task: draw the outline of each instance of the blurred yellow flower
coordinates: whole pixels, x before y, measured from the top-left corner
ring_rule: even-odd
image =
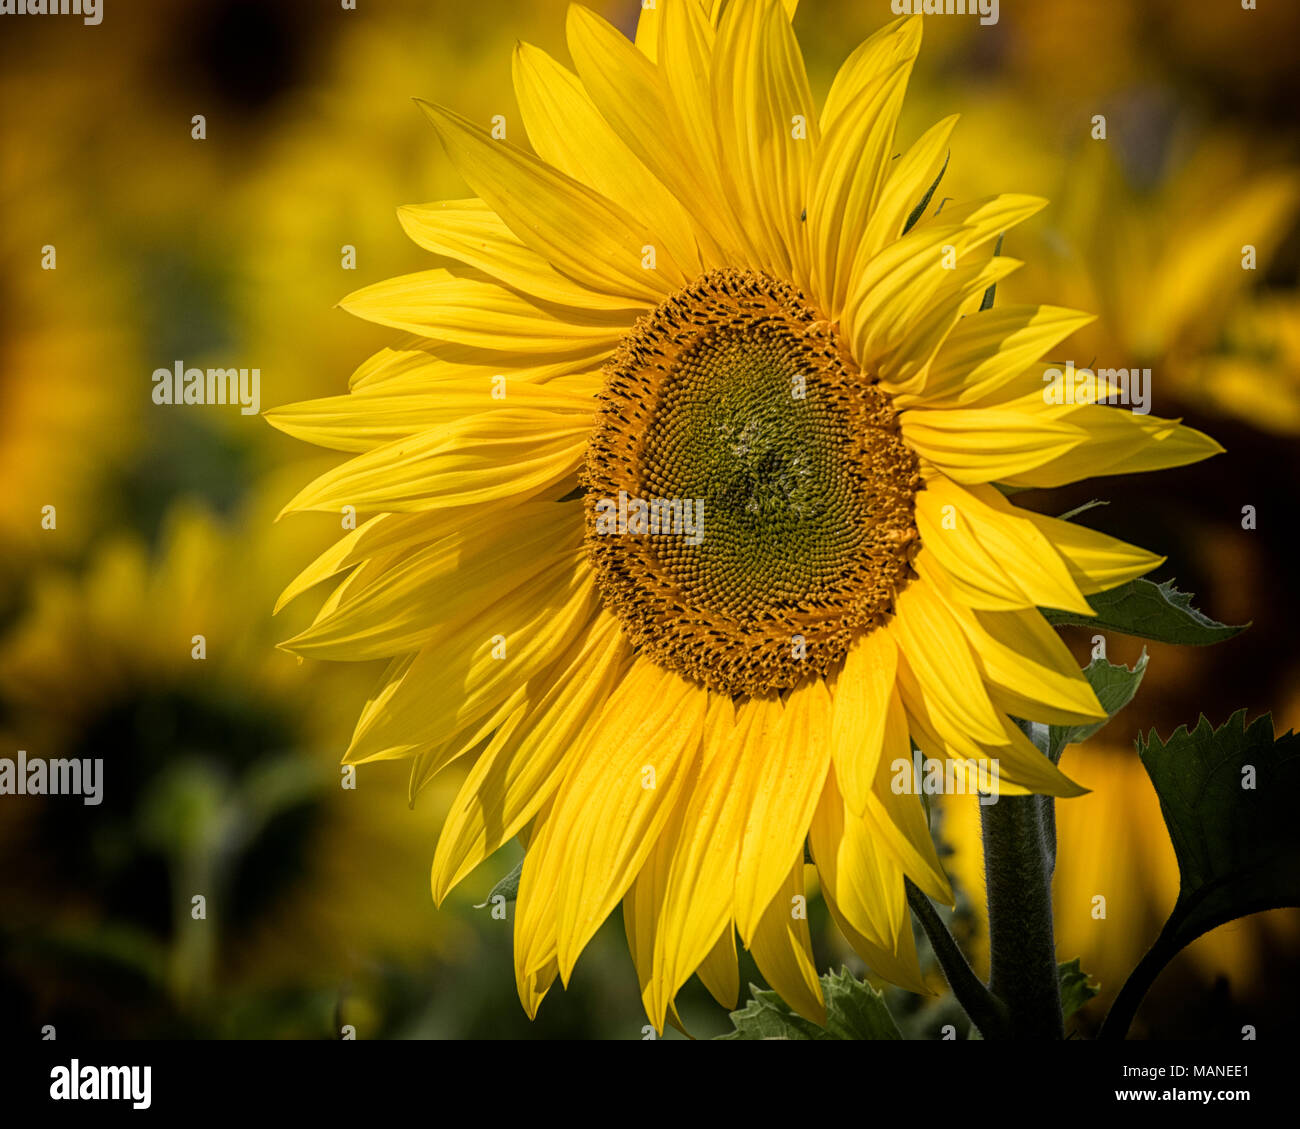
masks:
[[[22,72],[0,67],[0,129],[6,138],[0,156],[0,274],[4,295],[0,351],[0,541],[5,548],[0,570],[13,568],[37,552],[52,558],[71,558],[103,524],[110,501],[101,494],[103,480],[122,460],[134,437],[129,398],[120,384],[105,375],[131,368],[137,342],[122,270],[105,246],[77,181],[65,174],[66,151],[50,143],[51,123],[72,121],[83,109],[77,91],[57,84],[42,92],[40,116],[14,111],[32,102]]]
[[[1300,292],[1255,295],[1239,302],[1226,320],[1219,346],[1189,361],[1186,383],[1195,390],[1191,395],[1199,405],[1221,413],[1236,416],[1262,429],[1288,435],[1300,434]]]
[[[1153,169],[1135,170],[1124,151],[1138,146],[1138,139],[1111,135],[1106,141],[1080,140],[1081,124],[1060,151],[1032,142],[1055,137],[1054,127],[1002,95],[966,115],[954,146],[954,184],[982,191],[1013,171],[1028,187],[1052,196],[1054,208],[1012,235],[1006,248],[1027,260],[1026,271],[1009,280],[1002,292],[1013,301],[1028,294],[1050,292],[1072,306],[1097,312],[1097,319],[1071,339],[1069,354],[1050,357],[1056,365],[1072,359],[1077,367],[1150,368],[1154,404],[1169,414],[1188,410],[1230,416],[1262,429],[1292,432],[1300,421],[1300,384],[1296,383],[1294,357],[1286,354],[1285,310],[1300,304],[1300,293],[1293,289],[1278,296],[1261,290],[1261,281],[1300,211],[1300,171],[1269,158],[1269,149],[1217,134],[1199,139],[1173,134],[1169,151]],[[1006,131],[1008,119],[1020,122],[1003,160],[991,166],[972,159],[973,153],[986,151]],[[1122,132],[1126,124],[1112,121],[1110,129]]]

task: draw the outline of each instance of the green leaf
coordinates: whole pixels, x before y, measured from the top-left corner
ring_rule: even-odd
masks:
[[[796,1014],[775,992],[750,985],[751,999],[745,1008],[731,1013],[734,1031],[718,1037],[724,1040],[898,1040],[902,1037],[879,992],[868,983],[859,981],[844,969],[820,977],[827,1008],[827,1022],[824,1028]]]
[[[1250,625],[1231,626],[1218,623],[1190,605],[1192,594],[1180,592],[1168,581],[1158,585],[1144,579],[1137,579],[1111,590],[1089,596],[1088,601],[1097,614],[1094,619],[1077,613],[1052,609],[1042,609],[1048,621],[1056,625],[1074,625],[1116,631],[1129,635],[1175,644],[1206,645],[1221,642],[1238,634]]]
[[[1247,727],[1242,708],[1216,732],[1204,715],[1191,733],[1184,725],[1163,743],[1153,729],[1145,740],[1138,738],[1138,752],[1156,790],[1174,846],[1180,870],[1180,895],[1171,919],[1184,917],[1183,933],[1190,926],[1199,926],[1198,933],[1255,910],[1300,904],[1300,824],[1294,819],[1294,799],[1300,792],[1300,738],[1291,732],[1274,741],[1271,715],[1265,715]]]
[[[837,973],[829,973],[821,978],[828,1014],[827,1027],[837,1038],[863,1040],[897,1040],[903,1038],[884,1001],[883,995],[868,982],[858,980],[844,968]]]
[[[1274,741],[1271,715],[1265,715],[1247,727],[1243,708],[1216,731],[1203,715],[1192,732],[1183,725],[1165,742],[1153,731],[1138,743],[1138,753],[1159,798],[1179,866],[1181,888],[1173,910],[1158,939],[1123,988],[1103,1029],[1103,1035],[1122,1037],[1143,995],[1161,970],[1183,947],[1213,928],[1249,914],[1275,908],[1300,906],[1300,823],[1294,815],[1294,797],[1300,793],[1300,738],[1291,731]]]
[[[1099,985],[1090,983],[1088,974],[1081,970],[1079,957],[1058,965],[1060,984],[1063,1018],[1068,1019],[1099,993]]]
[[[902,233],[907,234],[920,219],[943,178],[951,156],[950,150],[943,165],[935,180],[921,200],[909,215]]]
[[[508,903],[516,900],[523,863],[522,858],[492,889],[484,903],[478,904],[473,908],[481,908],[490,904],[497,895],[503,896]]]
[[[827,1031],[794,1014],[774,991],[760,989],[750,983],[751,999],[744,1008],[730,1013],[733,1028],[731,1032],[717,1037],[718,1040],[824,1040],[832,1038]]]
[[[1074,726],[1049,726],[1048,731],[1047,754],[1054,764],[1058,762],[1065,747],[1088,739],[1105,726],[1110,719],[1132,700],[1143,678],[1149,660],[1145,648],[1134,668],[1130,669],[1123,665],[1113,665],[1103,658],[1095,658],[1083,672],[1108,716],[1104,721]]]

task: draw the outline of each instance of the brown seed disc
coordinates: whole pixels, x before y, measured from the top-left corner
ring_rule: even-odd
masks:
[[[902,439],[889,399],[871,377],[859,371],[829,323],[819,318],[795,288],[761,274],[727,269],[707,274],[638,322],[606,365],[602,407],[589,445],[584,473],[587,547],[604,603],[620,620],[632,643],[660,665],[728,695],[771,695],[838,668],[854,638],[885,622],[919,543],[912,511],[920,479],[917,461]]]

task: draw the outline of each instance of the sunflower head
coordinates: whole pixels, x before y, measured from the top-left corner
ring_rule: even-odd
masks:
[[[1215,452],[1215,443],[1175,422],[1081,402],[1047,403],[1036,362],[1091,319],[1056,307],[993,307],[986,296],[1020,264],[999,253],[999,238],[1046,203],[1015,194],[928,210],[955,118],[905,143],[897,120],[922,31],[919,17],[893,22],[849,54],[820,109],[813,101],[787,1],[665,0],[643,12],[635,43],[579,5],[566,24],[575,72],[529,45],[515,51],[514,78],[527,149],[442,108],[423,106],[474,198],[401,209],[405,229],[444,266],[362,289],[343,303],[356,314],[414,335],[358,370],[349,396],[274,410],[276,427],[354,455],[300,492],[288,510],[355,508],[369,519],[303,572],[289,593],[342,577],[312,625],[285,645],[307,656],[390,661],[352,736],[349,760],[412,757],[415,788],[455,760],[468,766],[433,859],[435,899],[516,834],[527,844],[515,924],[516,982],[530,1014],[620,901],[648,1015],[661,1028],[679,988],[696,971],[721,1002],[735,1002],[737,933],[769,981],[805,1016],[825,1015],[802,905],[807,848],[833,919],[873,972],[923,992],[905,901],[904,877],[938,900],[952,902],[919,796],[892,788],[893,766],[920,751],[968,772],[993,761],[1002,793],[1080,794],[1011,719],[1085,725],[1106,715],[1040,606],[1091,614],[1086,596],[1147,572],[1160,558],[1083,527],[1015,507],[1005,488],[1057,486],[1086,476],[1181,465]]]

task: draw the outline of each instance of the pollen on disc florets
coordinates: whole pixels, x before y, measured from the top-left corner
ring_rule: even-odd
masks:
[[[584,468],[586,543],[604,603],[620,620],[632,644],[660,665],[728,695],[770,695],[837,668],[855,637],[885,622],[918,545],[912,505],[921,480],[916,459],[903,441],[888,397],[851,359],[832,326],[813,311],[794,287],[761,274],[730,269],[707,273],[638,322],[606,365],[604,389]]]

